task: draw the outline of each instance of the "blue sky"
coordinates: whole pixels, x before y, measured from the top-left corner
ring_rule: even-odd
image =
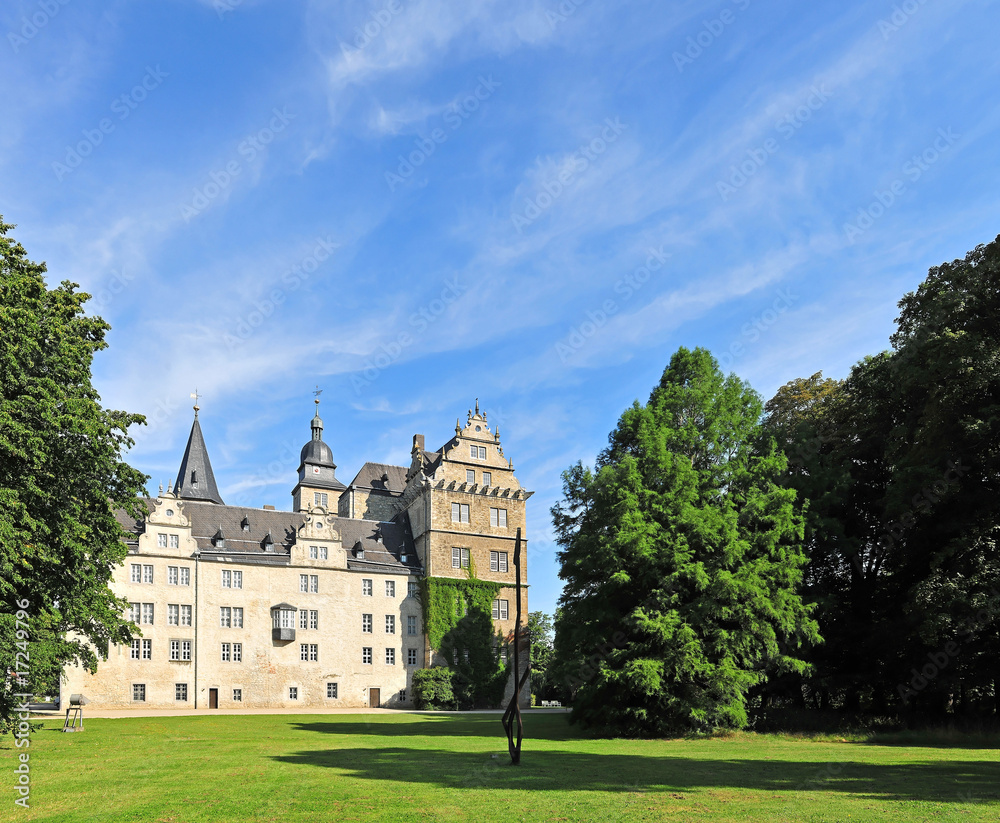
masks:
[[[52,283],[69,278],[94,295],[93,310],[110,321],[109,347],[95,361],[95,382],[106,406],[145,413],[151,419],[128,458],[157,484],[175,476],[191,421],[191,391],[203,393],[201,421],[226,502],[289,508],[299,448],[308,437],[314,386],[321,386],[327,437],[346,483],[365,460],[406,463],[414,432],[436,449],[479,397],[523,485],[537,492],[529,504],[531,608],[553,611],[560,589],[548,509],[561,495],[560,472],[577,460],[591,464],[626,405],[646,398],[677,346],[705,346],[767,398],[785,381],[817,372],[841,378],[858,358],[886,347],[899,299],[939,263],[953,259],[1000,233],[997,5],[989,2],[669,2],[385,0],[328,3],[287,0],[171,0],[157,2],[12,1],[0,9],[5,106],[0,123],[0,211],[33,259],[47,261]]]

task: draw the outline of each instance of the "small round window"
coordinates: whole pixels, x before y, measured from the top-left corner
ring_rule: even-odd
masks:
[[[174,515],[174,511],[171,509],[167,509],[165,513],[166,513],[166,516],[171,517]]]
[[[476,433],[481,431],[481,426],[477,425],[475,428]]]

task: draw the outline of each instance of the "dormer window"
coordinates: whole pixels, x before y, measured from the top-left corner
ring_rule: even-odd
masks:
[[[353,553],[355,558],[360,559],[364,559],[364,548],[360,540],[358,540],[353,548]]]
[[[266,552],[274,552],[274,542],[270,530],[263,540],[262,543],[263,550]]]
[[[245,515],[241,522],[241,526],[244,532],[250,532],[250,524],[248,519]]]
[[[191,483],[196,483],[197,481],[197,472],[192,470],[191,475]]]
[[[212,539],[212,543],[215,548],[225,548],[225,538],[220,524],[220,526],[216,533]]]

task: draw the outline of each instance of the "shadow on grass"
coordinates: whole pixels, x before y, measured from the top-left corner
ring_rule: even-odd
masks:
[[[497,754],[404,748],[359,749],[349,748],[299,752],[273,758],[287,764],[335,769],[348,776],[377,781],[425,784],[441,788],[488,788],[492,789],[627,792],[650,790],[743,789],[770,792],[839,792],[871,800],[895,801],[910,800],[951,803],[1000,801],[1000,762],[966,760],[884,765],[848,761],[828,764],[775,760],[729,759],[702,759],[587,753],[563,751],[525,752],[521,766],[512,767],[498,744]]]
[[[350,720],[327,719],[295,723],[295,728],[304,731],[326,734],[349,735],[471,737],[504,737],[500,714],[482,715],[439,715],[428,713],[401,715],[386,723],[385,716],[380,716],[370,722]],[[524,717],[525,737],[558,741],[579,739],[588,737],[578,729],[570,726],[567,715],[542,715],[534,717]]]

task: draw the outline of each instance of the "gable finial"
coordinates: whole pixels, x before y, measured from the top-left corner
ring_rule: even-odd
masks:
[[[163,485],[160,481],[159,486],[158,497],[162,497],[163,491]]]
[[[456,420],[456,428],[455,426],[456,435],[460,434],[462,429],[460,423],[460,418],[457,417]]]
[[[475,412],[476,416],[480,416],[479,401],[477,396],[475,403]]]

